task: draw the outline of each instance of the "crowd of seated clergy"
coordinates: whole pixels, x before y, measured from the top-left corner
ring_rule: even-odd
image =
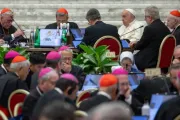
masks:
[[[167,26],[161,21],[158,8],[154,6],[145,7],[145,20],[148,25],[144,27],[141,23],[136,20],[136,12],[132,9],[124,9],[121,13],[123,24],[119,29],[112,25],[104,23],[101,19],[101,14],[97,9],[93,8],[88,11],[86,15],[86,18],[90,26],[85,29],[85,33],[81,44],[93,46],[98,39],[106,35],[112,36],[118,39],[121,44],[121,39],[129,39],[129,46],[135,51],[133,52],[125,51],[120,54],[120,66],[112,66],[112,73],[102,75],[98,83],[98,89],[94,91],[90,98],[85,99],[77,106],[75,102],[79,91],[81,92],[86,76],[81,67],[72,64],[73,52],[68,46],[62,46],[56,51],[50,51],[47,55],[37,52],[31,52],[29,60],[16,51],[11,50],[6,53],[4,57],[4,60],[0,67],[0,108],[8,108],[8,99],[13,91],[20,89],[23,89],[31,93],[25,99],[22,109],[22,120],[40,120],[75,119],[74,112],[77,110],[81,110],[88,114],[88,120],[104,120],[105,118],[109,120],[115,120],[119,119],[130,120],[134,114],[140,116],[142,113],[142,107],[146,101],[150,102],[153,94],[175,94],[178,96],[163,103],[156,114],[154,120],[169,120],[173,119],[180,114],[179,98],[180,84],[180,39],[179,35],[180,25],[180,13],[177,9],[170,12],[167,18]],[[143,71],[147,68],[155,68],[157,64],[159,49],[163,39],[170,34],[175,36],[177,45],[174,50],[173,59],[172,64],[169,69],[169,77],[143,78],[134,90],[132,87],[128,75],[131,73],[137,73]],[[14,17],[12,10],[5,8],[1,11],[0,22],[0,44],[2,45],[6,41],[10,44],[17,39],[25,39],[21,36],[25,33],[20,29],[17,30],[12,24]],[[61,23],[69,23],[70,28],[79,29],[78,25],[76,23],[68,21],[68,12],[65,8],[61,8],[56,11],[56,22],[46,26],[46,29],[55,29],[60,28]],[[174,30],[170,32],[169,28]]]

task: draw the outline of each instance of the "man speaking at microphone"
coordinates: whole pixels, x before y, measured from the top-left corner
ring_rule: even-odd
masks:
[[[9,43],[13,40],[19,37],[22,37],[23,39],[22,35],[24,35],[24,32],[20,30],[17,30],[12,24],[12,23],[14,20],[14,16],[12,10],[9,9],[9,8],[5,8],[1,10],[0,19],[0,45],[3,45],[1,44],[5,42],[3,41],[7,41]]]
[[[58,25],[60,29],[60,23],[69,23],[69,28],[72,29],[79,29],[78,25],[76,23],[72,22],[68,22],[69,16],[68,15],[68,11],[64,8],[59,8],[56,13],[56,22],[48,25],[44,28],[47,29],[57,29]]]
[[[140,40],[141,36],[142,36],[143,28],[142,24],[138,21],[136,19],[136,14],[134,10],[132,9],[125,9],[124,11],[123,9],[122,15],[121,13],[123,25],[119,28],[118,32],[119,36],[120,34],[121,40],[126,39],[128,39],[130,42],[130,46]]]

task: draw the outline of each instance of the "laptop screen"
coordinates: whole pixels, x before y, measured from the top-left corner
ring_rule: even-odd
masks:
[[[148,120],[148,117],[146,116],[134,116],[133,115],[132,120]]]
[[[72,41],[75,48],[77,48],[77,46],[82,42],[80,41]]]
[[[129,73],[128,76],[129,81],[131,86],[138,85],[140,84],[140,80],[143,80],[145,76],[145,73],[141,72],[136,72],[138,73]]]
[[[130,48],[129,43],[125,40],[121,40],[123,48]]]
[[[86,90],[92,88],[98,88],[99,86],[99,81],[102,75],[94,75],[90,74],[86,76],[83,86],[82,90]]]
[[[62,30],[57,31],[57,29],[41,29],[40,32],[40,47],[58,47],[62,44],[61,43]]]
[[[83,36],[80,29],[71,29],[71,32],[74,38],[74,40],[79,40],[80,42],[83,38]]]

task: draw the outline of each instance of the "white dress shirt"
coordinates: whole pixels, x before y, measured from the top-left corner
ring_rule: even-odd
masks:
[[[120,35],[120,39],[123,40],[124,39],[128,39],[132,42],[139,41],[142,35],[144,29],[143,28],[145,27],[140,28],[139,27],[143,25],[143,24],[136,20],[134,20],[134,21],[130,23],[128,27],[127,27],[123,25],[119,28],[118,33]],[[135,30],[134,29],[135,29],[138,28],[140,29]],[[133,30],[135,31],[132,32],[129,31],[131,31]],[[129,34],[128,31],[129,32],[131,32]],[[127,35],[124,35],[125,34]]]

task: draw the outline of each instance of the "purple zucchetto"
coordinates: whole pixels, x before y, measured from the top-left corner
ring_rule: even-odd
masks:
[[[111,73],[114,75],[128,75],[128,71],[122,68],[118,68],[116,69]]]
[[[48,53],[46,57],[46,60],[58,60],[62,57],[61,56],[58,52],[54,51],[52,51]]]
[[[78,82],[77,78],[73,75],[69,73],[64,73],[66,74],[62,74],[60,77],[60,78],[64,78],[75,82],[78,83]]]
[[[10,50],[10,51],[6,53],[4,58],[7,59],[11,59],[16,58],[14,57],[21,55],[19,53],[13,50]]]
[[[58,52],[63,51],[69,49],[69,47],[67,46],[61,46],[58,50]]]
[[[49,67],[45,67],[47,68],[42,68],[39,73],[38,78],[40,79],[45,75],[50,72],[54,70],[53,69]]]

